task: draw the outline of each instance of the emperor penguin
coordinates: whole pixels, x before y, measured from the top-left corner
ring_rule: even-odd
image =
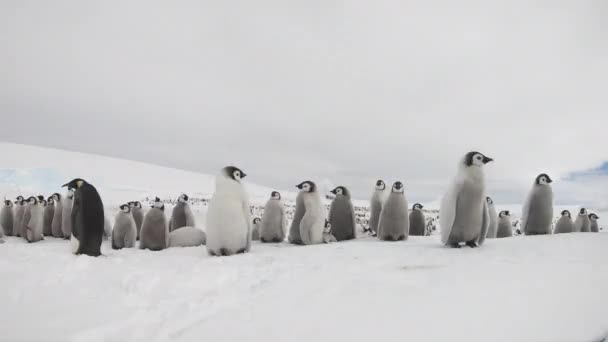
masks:
[[[255,217],[252,222],[252,241],[259,241],[260,239],[260,232],[259,234],[260,228],[261,218],[257,217]]]
[[[386,241],[397,241],[406,240],[409,235],[409,224],[408,205],[404,190],[405,190],[403,183],[398,181],[393,184],[391,191],[383,205],[378,225],[378,239]]]
[[[21,225],[23,218],[23,217],[25,210],[26,202],[23,196],[19,195],[21,196],[17,196],[15,203],[14,201],[15,207],[14,205],[13,227],[13,235],[16,236],[21,236]]]
[[[135,222],[131,213],[131,208],[128,204],[124,204],[119,207],[120,209],[115,218],[115,222],[112,231],[112,249],[135,248],[137,231]]]
[[[93,256],[99,256],[104,232],[104,208],[102,200],[96,188],[91,184],[80,178],[76,178],[62,186],[68,188],[69,193],[73,194],[73,205],[71,205],[70,224],[72,252],[77,255],[82,254]],[[64,206],[64,216],[67,215],[65,211]]]
[[[508,211],[501,211],[498,216],[497,233],[495,238],[499,238],[512,237],[513,233],[512,231],[512,227],[510,211],[506,210]]]
[[[385,199],[385,193],[386,185],[383,180],[378,180],[376,183],[375,188],[370,201],[370,212],[369,227],[373,234],[377,234],[378,230],[378,225],[383,203]]]
[[[21,237],[29,241],[28,239],[27,230],[27,226],[31,218],[31,210],[38,202],[35,196],[30,196],[25,203],[23,215],[21,219],[21,224],[19,230],[20,237]]]
[[[4,200],[3,206],[0,212],[0,226],[3,226],[4,235],[9,236],[13,236],[13,224],[14,220],[13,203],[11,200]]]
[[[325,222],[323,234],[323,243],[330,243],[337,242],[337,240],[333,234],[332,233],[332,226],[330,222],[326,220],[325,221]]]
[[[140,233],[140,243],[139,245],[140,249],[149,249],[155,251],[163,250],[168,247],[169,237],[168,223],[164,212],[165,206],[157,196],[153,205],[146,213],[144,217]]]
[[[282,200],[281,199],[281,195],[278,191],[273,191],[270,198],[267,202],[264,208],[264,212],[260,224],[260,238],[261,242],[271,242],[278,243],[284,241],[286,232],[287,218]]]
[[[587,209],[583,208],[581,208],[574,223],[575,228],[574,232],[590,232],[590,220],[588,214]]]
[[[332,201],[329,213],[329,221],[331,225],[333,235],[337,241],[351,240],[356,238],[356,227],[355,212],[353,204],[352,204],[350,191],[345,186],[339,186],[331,191],[335,196],[334,200]]]
[[[293,244],[299,245],[303,244],[300,234],[300,224],[305,212],[304,201],[303,202],[304,193],[300,191],[296,197],[295,206],[295,210],[289,230],[288,241]]]
[[[423,236],[427,235],[426,232],[426,221],[425,216],[422,210],[424,207],[421,203],[417,203],[412,206],[412,209],[409,215],[409,235],[416,236]]]
[[[599,228],[597,220],[600,218],[594,213],[590,213],[589,215],[590,223],[590,232],[598,233],[599,232]]]
[[[206,230],[207,238],[206,245],[208,253],[214,256],[226,256],[249,252],[251,244],[252,226],[252,221],[250,217],[250,208],[248,196],[245,188],[244,188],[241,180],[247,176],[242,170],[234,166],[227,166],[222,169],[216,178],[215,191],[209,202],[206,223],[207,221]]]
[[[186,194],[181,194],[179,197],[175,206],[173,209],[169,227],[171,232],[182,227],[187,227],[185,226],[194,227],[195,225],[194,216],[188,202],[190,197]]]
[[[62,222],[61,226],[62,232],[64,239],[70,239],[72,232],[72,221],[71,216],[73,205],[75,188],[69,188],[63,201],[62,206],[63,213],[62,214]]]
[[[63,220],[63,200],[62,196],[58,193],[53,193],[52,197],[54,201],[54,207],[55,205],[54,211],[51,228],[51,232],[53,237],[58,238],[63,238],[62,226]]]
[[[555,225],[553,233],[555,234],[566,233],[570,233],[574,232],[575,229],[573,220],[572,220],[570,211],[566,210],[561,211],[561,216]]]
[[[28,201],[28,206],[25,211],[23,219],[23,225],[25,228],[25,232],[24,236],[28,242],[35,242],[39,241],[43,239],[43,218],[44,206],[46,202],[43,198],[41,202],[35,197],[30,197]]]
[[[49,196],[47,200],[47,204],[44,208],[43,219],[43,235],[46,236],[53,236],[52,233],[52,223],[55,209],[53,196]]]
[[[486,238],[491,238],[489,239],[495,238],[497,237],[498,217],[492,198],[488,196],[486,199],[489,212],[490,220],[490,222],[486,236]]]
[[[494,160],[477,151],[467,152],[460,162],[457,174],[441,202],[440,211],[441,242],[455,248],[460,248],[460,243],[464,242],[468,246],[472,248],[482,245],[485,239],[490,223],[489,211],[485,193],[485,176],[483,168],[488,163]]]
[[[140,238],[140,234],[141,228],[143,221],[144,215],[142,206],[140,202],[138,201],[128,202],[131,208],[131,212],[135,221],[137,230],[137,240],[141,239]]]
[[[206,236],[205,232],[198,228],[194,227],[183,227],[179,229],[169,233],[169,247],[192,247],[204,245],[206,242]]]
[[[299,233],[301,240],[304,245],[318,244],[323,243],[323,236],[324,224],[326,216],[326,210],[323,204],[315,183],[311,181],[305,181],[296,186],[298,187],[302,196],[303,208],[304,212],[300,222],[299,223]]]
[[[537,176],[530,192],[523,207],[522,211],[521,226],[522,232],[526,235],[534,235],[551,234],[551,229],[553,218],[553,193],[550,184],[553,182],[547,174],[544,173]]]

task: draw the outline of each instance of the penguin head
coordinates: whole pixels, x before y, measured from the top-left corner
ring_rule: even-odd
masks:
[[[340,195],[349,196],[349,193],[347,189],[343,186],[339,186],[329,192],[333,193],[332,194],[336,195]]]
[[[295,186],[297,187],[297,188],[304,192],[308,192],[311,193],[316,191],[316,185],[314,182],[310,181],[305,181]]]
[[[420,210],[424,208],[424,206],[419,203],[415,203],[412,208],[414,210]]]
[[[326,233],[331,233],[332,226],[330,222],[326,219],[325,218],[324,231]]]
[[[397,181],[393,184],[392,191],[392,192],[397,193],[404,193],[404,186],[402,182],[398,181]]]
[[[271,194],[271,199],[277,200],[281,200],[281,196],[279,192],[277,191],[272,191]]]
[[[10,200],[5,200],[4,203],[6,207],[11,207],[13,206],[13,202]]]
[[[133,201],[133,207],[141,209],[142,207],[141,203],[139,201],[135,201],[134,203]]]
[[[386,185],[384,181],[382,180],[377,180],[375,187],[376,190],[384,190],[386,189]]]
[[[467,167],[475,166],[480,167],[488,163],[493,161],[493,159],[488,157],[481,153],[476,151],[472,151],[470,152],[469,152],[465,155],[464,162]]]
[[[570,218],[571,217],[571,213],[567,210],[563,210],[561,213],[561,216],[566,216]]]
[[[56,200],[56,202],[60,201],[61,197],[62,196],[58,193],[54,193],[52,196],[55,202]]]
[[[507,211],[502,211],[499,213],[499,217],[510,217],[510,211],[506,210]]]
[[[189,196],[186,194],[181,194],[178,199],[178,202],[183,203],[187,203],[189,199]]]
[[[75,188],[68,188],[66,195],[66,198],[71,199],[73,199],[74,195],[74,194],[76,190]]]
[[[492,205],[493,203],[493,202],[492,198],[488,196],[487,198],[486,196],[486,201],[488,205]]]
[[[253,220],[253,224],[259,224],[261,221],[262,220],[258,217],[255,217]]]
[[[46,199],[42,198],[44,199],[42,199],[38,201],[41,206],[45,207],[47,206],[47,202]]]
[[[588,215],[589,219],[594,221],[599,219],[599,218],[595,213],[591,213]]]
[[[227,166],[222,169],[222,174],[223,172],[224,176],[235,181],[240,182],[242,178],[244,178],[247,176],[242,170],[237,167],[233,166]]]
[[[87,182],[80,178],[76,178],[63,185],[62,187],[66,187],[70,190],[74,190],[79,188],[84,184]]]
[[[585,208],[581,208],[579,211],[579,215],[582,216],[587,216],[588,214],[587,209]]]
[[[24,197],[20,195],[16,197],[16,201],[19,202],[23,201],[24,199]]]
[[[128,204],[124,204],[120,206],[120,208],[121,212],[125,213],[129,213],[131,210],[131,206]]]
[[[159,209],[164,211],[165,207],[164,203],[161,201],[159,197],[155,197],[155,200],[152,207],[155,208]]]
[[[38,202],[37,198],[33,196],[31,196],[30,198],[29,196],[27,203],[30,204],[37,204]]]
[[[539,174],[536,178],[535,184],[538,185],[547,185],[553,182],[551,178],[545,173]]]

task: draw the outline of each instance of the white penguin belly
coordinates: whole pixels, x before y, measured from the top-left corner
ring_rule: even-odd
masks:
[[[479,237],[481,233],[483,217],[483,197],[480,192],[477,196],[466,196],[467,200],[462,200],[463,197],[459,197],[459,199],[456,210],[456,215],[449,239],[450,242],[466,242],[474,240]]]
[[[216,199],[210,203],[210,205],[207,216],[207,245],[212,251],[216,251],[222,248],[228,248],[233,253],[247,246],[248,221],[245,217],[243,211],[242,202],[238,200],[222,199]]]

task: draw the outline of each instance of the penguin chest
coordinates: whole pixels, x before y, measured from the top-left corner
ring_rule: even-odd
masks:
[[[453,227],[450,236],[450,240],[456,242],[465,242],[474,240],[480,235],[483,221],[484,200],[484,195],[483,188],[480,183],[468,182],[463,187],[458,197]]]
[[[220,246],[240,248],[247,243],[248,225],[248,220],[245,216],[242,203],[240,200],[222,199],[211,202],[207,217],[208,221],[207,224],[208,244],[216,244]]]

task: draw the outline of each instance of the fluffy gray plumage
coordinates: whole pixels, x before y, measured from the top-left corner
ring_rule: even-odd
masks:
[[[262,221],[254,222],[256,221],[255,219],[252,225],[252,235],[251,240],[254,241],[259,241],[260,239],[260,222]]]
[[[377,233],[378,231],[378,225],[385,195],[385,190],[375,189],[373,193],[372,197],[370,201],[370,212],[369,227],[372,232]]]
[[[141,230],[144,218],[143,208],[135,207],[133,207],[131,211],[132,214],[136,224],[137,232],[137,239],[140,240]]]
[[[4,205],[0,212],[0,224],[3,228],[4,234],[8,236],[12,236],[13,235],[14,215],[13,207],[11,207]]]
[[[497,237],[498,217],[494,204],[491,198],[487,197],[488,211],[490,218],[490,220],[486,237],[491,239]]]
[[[290,243],[295,244],[299,244],[299,245],[303,244],[300,234],[300,224],[303,217],[305,213],[305,208],[304,206],[303,193],[301,192],[297,194],[296,200],[295,211],[292,222],[290,227],[288,239]]]
[[[135,222],[130,212],[126,213],[121,210],[116,216],[114,226],[112,230],[112,248],[114,249],[131,248],[135,247],[136,241],[136,234],[137,234]]]
[[[61,196],[59,199],[55,198],[54,209],[54,213],[51,228],[51,233],[53,237],[58,238],[62,238],[63,236],[62,228],[63,218],[63,199]]]
[[[43,235],[46,236],[52,236],[52,224],[54,215],[55,207],[53,204],[46,204],[48,205],[44,207],[43,222]]]
[[[590,232],[590,227],[591,223],[589,219],[588,215],[586,212],[583,214],[579,214],[576,219],[574,223],[575,228],[575,232]]]
[[[596,216],[598,215],[592,214],[589,215],[590,223],[590,231],[596,233],[600,232],[599,231],[599,226],[597,220],[600,218]]]
[[[264,209],[264,213],[260,225],[260,240],[263,242],[280,242],[284,241],[287,222],[284,206],[282,201],[270,198],[267,202]],[[296,235],[299,237],[299,227]]]
[[[426,221],[425,216],[423,211],[419,209],[412,209],[409,215],[409,234],[413,236],[426,236]]]
[[[521,224],[522,230],[525,235],[530,235],[551,234],[551,229],[553,217],[553,193],[550,185],[539,183],[538,179],[544,175],[539,175],[532,187],[522,211],[522,219]],[[549,183],[551,182],[549,178]]]
[[[173,209],[171,218],[170,223],[170,232],[180,228],[185,227],[194,227],[195,223],[193,214],[189,204],[186,202],[178,202]]]
[[[332,233],[337,241],[351,240],[356,238],[356,230],[355,211],[351,199],[350,192],[342,186],[343,192],[342,194],[337,194],[332,202],[329,213],[329,219],[332,229]]]
[[[28,242],[35,242],[43,240],[43,223],[44,207],[39,203],[37,204],[30,204],[25,213],[23,221],[25,228],[25,235]]]
[[[23,218],[27,204],[17,204],[14,208],[13,232],[14,237],[15,236],[21,236],[21,229]]]
[[[554,232],[554,234],[566,233],[570,233],[574,232],[574,223],[569,215],[562,215],[559,219],[555,225]]]
[[[497,226],[497,231],[496,238],[500,238],[511,237],[513,233],[512,232],[512,226],[511,217],[512,216],[503,214],[499,216]]]
[[[198,246],[205,245],[206,241],[206,236],[205,232],[200,229],[193,227],[188,226],[186,227],[182,227],[174,231],[169,233],[169,247],[193,247]]]
[[[140,233],[140,249],[148,249],[158,251],[167,248],[169,232],[168,230],[168,226],[165,214],[163,210],[158,208],[150,208],[144,217]]]
[[[61,229],[63,237],[66,239],[70,238],[72,234],[72,221],[71,216],[73,204],[73,195],[68,195],[63,198],[62,203],[63,208]]]
[[[408,204],[404,193],[392,191],[382,206],[378,227],[378,233],[377,237],[381,240],[391,241],[395,241],[407,239],[409,235],[409,225]]]

